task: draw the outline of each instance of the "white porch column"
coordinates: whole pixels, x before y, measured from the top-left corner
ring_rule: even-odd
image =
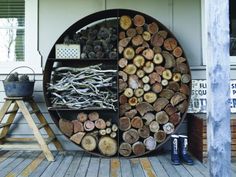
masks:
[[[230,90],[230,69],[229,46],[229,2],[226,0],[204,0],[206,9],[205,13],[207,18],[206,22],[207,28],[207,37],[206,60],[208,93],[207,98],[208,109],[207,114],[208,121],[207,122],[208,157],[209,167],[211,177],[227,177],[231,176],[231,144],[230,121],[230,104],[229,100],[230,96],[229,92]]]

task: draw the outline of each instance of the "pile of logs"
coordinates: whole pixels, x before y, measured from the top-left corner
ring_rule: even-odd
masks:
[[[175,128],[181,120],[181,116],[186,112],[188,105],[188,99],[190,91],[190,85],[191,79],[189,67],[187,61],[184,57],[183,52],[177,41],[168,31],[164,29],[156,22],[146,23],[144,15],[136,15],[132,18],[127,15],[122,15],[119,20],[120,27],[118,49],[120,57],[118,62],[119,68],[119,99],[120,109],[119,128],[122,132],[122,142],[119,147],[119,153],[124,156],[128,156],[132,155],[139,156],[144,154],[149,151],[156,149],[158,144],[166,140],[167,136],[174,132]]]
[[[66,119],[61,118],[59,121],[59,127],[62,132],[67,136],[70,137],[70,140],[81,146],[81,147],[87,151],[91,152],[95,152],[98,150],[103,155],[108,156],[112,156],[116,154],[118,149],[117,138],[118,138],[117,133],[118,135],[118,126],[114,123],[113,123],[109,120],[105,121],[106,119],[100,117],[98,112],[91,112],[87,113],[83,112],[79,112],[76,119],[70,121]]]
[[[78,40],[82,48],[81,59],[104,59],[102,58],[111,59],[117,59],[118,56],[117,51],[117,39],[118,39],[117,35],[117,31],[116,27],[110,27],[105,24],[99,24],[101,25],[96,25],[91,27],[85,28],[87,29],[82,30],[75,35],[75,40]]]
[[[110,121],[112,118],[101,118],[98,112],[79,112],[77,118],[72,121],[65,119],[60,119],[59,124],[61,131],[77,144],[87,151],[108,156],[119,154],[123,156],[140,156],[154,150],[167,140],[168,136],[173,133],[181,121],[188,108],[188,103],[190,95],[191,81],[190,69],[182,49],[178,42],[168,30],[162,25],[156,21],[151,22],[141,15],[136,15],[132,17],[128,15],[124,15],[119,18],[119,32],[114,28],[107,28],[103,26],[96,26],[88,28],[79,32],[77,36],[83,46],[81,58],[105,58],[116,59],[119,53],[118,66],[118,70],[101,70],[99,65],[90,66],[83,68],[74,68],[62,67],[55,70],[58,80],[54,83],[49,85],[48,89],[51,93],[52,97],[52,104],[56,106],[66,105],[68,107],[75,107],[83,110],[90,107],[99,106],[106,109],[113,109],[114,115],[119,113],[119,118],[115,124]],[[118,99],[119,105],[119,112],[115,108],[115,104]],[[115,93],[109,91],[115,85],[116,89]],[[118,83],[114,79],[114,75],[118,75]]]

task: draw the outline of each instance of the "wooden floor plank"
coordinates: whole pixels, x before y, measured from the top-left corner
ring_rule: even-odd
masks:
[[[64,158],[60,164],[56,172],[53,176],[54,177],[64,177],[64,176],[68,169],[73,159],[73,157],[75,154],[75,152],[66,152],[66,154],[64,154]]]
[[[64,154],[63,152],[59,152],[57,156],[57,159],[49,165],[45,171],[44,171],[40,177],[47,177],[51,176],[50,177],[54,175],[54,174],[58,175],[59,173],[58,174],[57,169],[61,163],[64,158]]]
[[[111,163],[110,166],[111,170],[110,168],[110,176],[113,177],[121,177],[121,175],[120,162],[119,158],[112,158],[110,162]]]
[[[39,154],[39,152],[30,152],[30,154],[27,158],[27,155],[24,155],[23,157],[24,159],[19,165],[6,175],[6,177],[15,177],[21,173]]]
[[[19,177],[26,177],[30,175],[38,166],[45,158],[45,157],[44,153],[41,153],[37,158],[32,161],[33,162],[29,164],[18,176]]]
[[[14,170],[19,164],[23,163],[24,159],[31,157],[29,156],[32,155],[32,152],[24,152],[19,155],[21,156],[19,156],[16,158],[15,158],[13,162],[9,164],[5,167],[2,169],[1,170],[1,176],[5,176],[8,175],[11,171],[15,171]]]
[[[156,177],[155,171],[154,171],[150,162],[148,158],[144,157],[145,158],[141,158],[139,159],[143,169],[144,173],[146,177]]]
[[[137,159],[130,159],[131,166],[133,173],[134,177],[145,177],[145,175],[142,168],[141,164],[139,163],[139,159],[135,158]]]
[[[2,162],[15,153],[15,151],[2,151],[1,155],[0,156],[0,164]]]
[[[167,174],[171,177],[180,177],[179,173],[177,171],[173,166],[166,158],[164,155],[159,155],[158,158],[160,161]]]
[[[185,169],[187,168],[185,168],[181,165],[173,165],[173,166],[180,175],[182,177],[191,177],[192,175],[188,172],[189,171]],[[171,158],[170,154],[166,154],[163,156],[165,156],[169,163],[171,163]]]
[[[36,171],[34,171],[31,173],[30,173],[29,177],[37,177],[41,176],[41,174],[46,170],[44,169],[48,169],[47,168],[52,162],[47,160],[46,157],[39,165],[35,170]],[[59,159],[58,158],[57,154],[59,153],[57,152],[53,152],[54,157],[55,155],[55,160]]]
[[[85,177],[86,175],[89,164],[90,163],[91,155],[87,153],[85,153],[80,163],[80,164],[79,168],[78,168],[75,176],[78,177],[76,176],[81,177]]]
[[[68,169],[65,174],[65,177],[74,177],[76,173],[78,168],[79,168],[80,163],[83,157],[84,152],[83,151],[79,151],[78,153],[77,151]]]
[[[197,167],[196,169],[194,165],[190,165],[184,164],[183,165],[189,172],[192,176],[200,177],[204,177],[206,175],[204,175],[199,171],[198,171]]]
[[[149,157],[149,159],[157,176],[164,177],[169,177],[165,170],[156,156],[155,157],[153,156],[151,157]]]
[[[195,168],[197,168],[199,172],[203,174],[205,177],[209,177],[210,176],[209,171],[202,163],[195,159],[194,160],[194,164]]]
[[[100,158],[98,157],[93,156],[92,158],[91,156],[89,167],[88,165],[88,170],[86,176],[87,177],[94,177],[98,176],[98,172],[100,163]]]
[[[0,171],[10,164],[16,160],[18,156],[19,156],[24,152],[21,151],[20,151],[13,153],[13,154],[3,161],[2,162],[1,164],[0,162]]]
[[[133,174],[131,166],[130,161],[129,159],[122,158],[120,159],[121,165],[121,171],[122,177],[133,177]]]
[[[106,158],[101,158],[100,163],[98,177],[109,177],[110,171],[110,159]]]

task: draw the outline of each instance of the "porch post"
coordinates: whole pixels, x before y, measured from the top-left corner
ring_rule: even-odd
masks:
[[[206,9],[205,13],[207,18],[206,20],[207,30],[207,52],[206,61],[207,77],[207,102],[208,106],[207,111],[207,132],[208,154],[208,158],[210,174],[211,177],[220,177],[224,176],[227,177],[231,176],[231,148],[230,113],[230,104],[229,100],[230,96],[229,92],[230,90],[230,70],[229,47],[229,2],[226,0],[204,0]]]

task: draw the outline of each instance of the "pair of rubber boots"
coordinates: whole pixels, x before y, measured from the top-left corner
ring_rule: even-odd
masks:
[[[188,140],[187,136],[183,135],[171,135],[171,160],[173,165],[179,165],[181,160],[184,164],[193,165],[193,161],[189,155],[188,152]]]

